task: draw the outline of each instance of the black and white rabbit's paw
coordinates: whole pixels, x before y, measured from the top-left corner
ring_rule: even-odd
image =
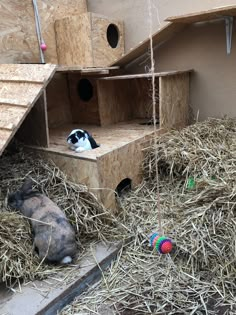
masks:
[[[86,149],[82,147],[79,147],[75,148],[75,150],[78,154],[79,153],[86,151]]]

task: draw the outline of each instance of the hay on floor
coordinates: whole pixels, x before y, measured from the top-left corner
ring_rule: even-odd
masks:
[[[104,275],[102,280],[98,285],[79,297],[62,311],[61,315],[70,315],[78,313],[89,314],[104,314],[104,309],[108,309],[108,314],[174,314],[227,314],[231,315],[236,314],[236,184],[236,119],[210,119],[205,122],[195,124],[180,131],[173,131],[162,136],[157,139],[161,205],[163,223],[165,234],[173,239],[175,243],[175,250],[169,255],[160,255],[150,248],[148,242],[148,235],[154,230],[158,230],[157,192],[156,190],[154,150],[152,146],[147,148],[144,166],[146,181],[135,191],[130,193],[127,198],[122,200],[123,208],[123,221],[127,228],[133,236],[133,240],[121,251],[119,258]]]
[[[17,280],[27,281],[28,280],[41,279],[53,274],[62,268],[68,267],[49,266],[44,263],[41,264],[36,254],[32,252],[32,237],[29,223],[27,219],[22,218],[21,214],[13,211],[7,207],[7,195],[11,192],[16,191],[23,183],[25,177],[29,176],[35,181],[35,187],[48,196],[60,206],[65,212],[76,231],[78,247],[78,258],[82,255],[87,243],[91,241],[107,241],[120,239],[120,232],[118,237],[117,235],[119,228],[116,219],[111,215],[88,189],[84,186],[71,183],[61,171],[52,163],[47,163],[33,153],[26,152],[21,149],[18,153],[10,154],[7,153],[0,158],[0,282],[4,282],[10,286]]]

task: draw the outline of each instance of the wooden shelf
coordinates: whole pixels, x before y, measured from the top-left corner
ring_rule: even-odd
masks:
[[[108,74],[111,72],[109,71],[118,70],[119,70],[119,66],[107,67],[91,67],[87,68],[79,66],[58,66],[56,70],[58,72],[65,73],[69,73],[73,72],[87,75],[102,74],[100,75]]]
[[[125,75],[115,76],[105,77],[98,79],[101,80],[115,80],[130,79],[147,78],[151,78],[152,76],[152,74],[150,73],[144,73],[142,74]],[[186,73],[192,72],[193,71],[191,68],[190,70],[176,71],[161,72],[155,73],[154,74],[155,77],[158,77],[171,76]]]
[[[196,13],[189,14],[177,16],[173,16],[166,19],[166,21],[177,23],[188,23],[188,24],[210,20],[216,19],[219,18],[223,18],[226,16],[236,16],[236,5],[231,5],[233,6],[228,6],[215,8],[210,10],[203,11]]]

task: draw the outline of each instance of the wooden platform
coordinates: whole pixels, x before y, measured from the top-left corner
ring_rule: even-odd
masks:
[[[148,121],[140,118],[140,120],[135,120],[102,127],[90,125],[79,125],[79,127],[88,131],[95,139],[97,143],[101,145],[99,148],[93,150],[87,151],[81,153],[77,153],[69,149],[66,139],[70,132],[74,129],[78,128],[78,124],[68,124],[62,127],[56,128],[49,130],[50,140],[50,144],[49,148],[45,148],[43,149],[49,152],[56,152],[59,154],[85,160],[92,160],[94,161],[105,155],[130,143],[136,140],[142,139],[144,137],[152,134],[153,130],[153,126],[147,125],[142,125]]]
[[[151,138],[153,134],[153,126],[145,125],[141,125],[147,120],[132,120],[134,121],[125,122],[103,127],[88,125],[65,125],[59,128],[49,130],[50,140],[50,144],[48,148],[44,148],[34,147],[48,158],[54,161],[63,172],[72,180],[77,183],[81,183],[87,185],[92,192],[98,197],[107,208],[116,209],[115,190],[122,180],[126,179],[130,179],[133,187],[139,184],[142,180],[143,142]],[[101,146],[96,149],[80,153],[76,153],[69,149],[66,139],[71,130],[77,128],[83,128],[92,134],[95,139]]]
[[[22,286],[20,292],[19,290],[14,293],[3,286],[0,287],[0,315],[55,315],[65,306],[72,302],[74,298],[80,294],[90,286],[97,282],[101,276],[101,272],[110,265],[110,264],[116,257],[121,246],[121,243],[108,246],[101,243],[92,246],[78,264],[71,266],[70,269],[65,269],[60,272],[54,277],[50,277],[44,281],[34,281]]]

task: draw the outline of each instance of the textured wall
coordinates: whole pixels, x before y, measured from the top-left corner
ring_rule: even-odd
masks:
[[[144,39],[148,37],[149,32],[148,13],[148,0],[119,0],[115,1],[107,0],[87,0],[88,11],[98,13],[119,19],[123,19],[125,24],[125,41],[126,51],[135,46]],[[200,1],[192,0],[152,0],[153,6],[152,13],[153,11],[153,31],[155,32],[163,22],[164,19],[170,16],[194,12],[195,11],[204,10],[220,6],[236,4],[235,0],[204,0]]]

